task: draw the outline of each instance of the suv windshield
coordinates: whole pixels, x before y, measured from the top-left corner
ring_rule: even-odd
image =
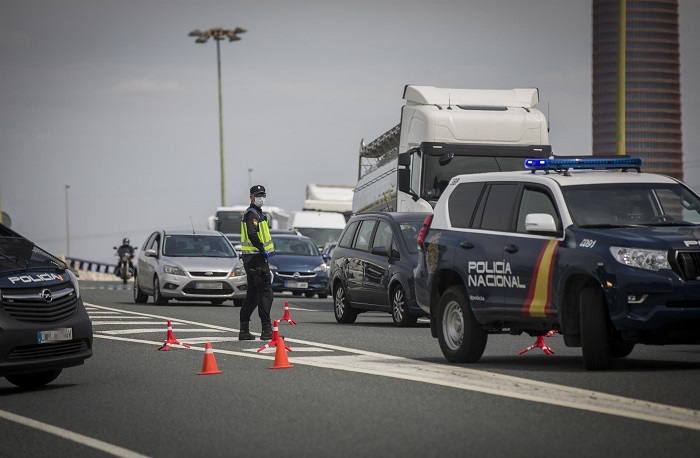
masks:
[[[689,189],[677,184],[637,183],[635,184],[607,184],[563,187],[562,192],[574,223],[580,227],[597,227],[647,225],[679,225],[700,224],[700,201]]]
[[[164,256],[177,257],[217,257],[232,258],[236,257],[232,247],[228,240],[222,236],[202,236],[194,234],[190,235],[166,235],[163,251]]]

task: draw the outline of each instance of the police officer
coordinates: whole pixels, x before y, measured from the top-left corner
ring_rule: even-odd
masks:
[[[272,327],[270,317],[270,312],[273,299],[273,294],[271,284],[271,274],[268,262],[268,257],[275,252],[267,222],[262,211],[266,196],[266,189],[261,185],[255,185],[250,190],[250,205],[243,214],[241,225],[241,240],[242,258],[247,276],[247,294],[240,311],[240,327],[239,340],[254,340],[255,338],[250,332],[249,326],[252,313],[257,306],[262,327],[261,340],[270,340],[272,336]]]

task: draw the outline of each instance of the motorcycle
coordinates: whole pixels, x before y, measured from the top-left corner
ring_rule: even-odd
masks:
[[[117,266],[115,270],[115,275],[121,278],[125,285],[131,277],[132,278],[135,274],[135,269],[131,261],[133,257],[133,253],[121,253],[117,252],[116,255],[119,259]],[[119,249],[116,247],[112,247],[116,250]]]

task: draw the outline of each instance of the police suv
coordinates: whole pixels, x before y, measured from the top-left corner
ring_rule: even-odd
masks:
[[[641,160],[620,155],[615,158],[526,159],[526,171],[459,175],[452,179],[418,237],[420,256],[415,272],[416,298],[421,309],[430,314],[431,330],[447,360],[454,363],[476,362],[482,356],[489,333],[544,335],[553,329],[562,334],[566,346],[581,347],[585,366],[594,370],[609,369],[614,359],[628,356],[636,344],[700,344],[700,197],[681,182],[668,177],[640,172]]]

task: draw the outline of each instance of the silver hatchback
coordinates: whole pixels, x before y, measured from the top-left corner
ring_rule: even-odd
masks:
[[[162,230],[151,233],[138,254],[134,290],[134,302],[139,303],[146,303],[149,296],[153,296],[154,304],[165,305],[171,299],[186,301],[207,301],[215,305],[223,304],[226,300],[233,299],[234,305],[240,306],[245,298],[247,286],[246,276],[242,261],[223,234],[215,231],[166,231]]]

